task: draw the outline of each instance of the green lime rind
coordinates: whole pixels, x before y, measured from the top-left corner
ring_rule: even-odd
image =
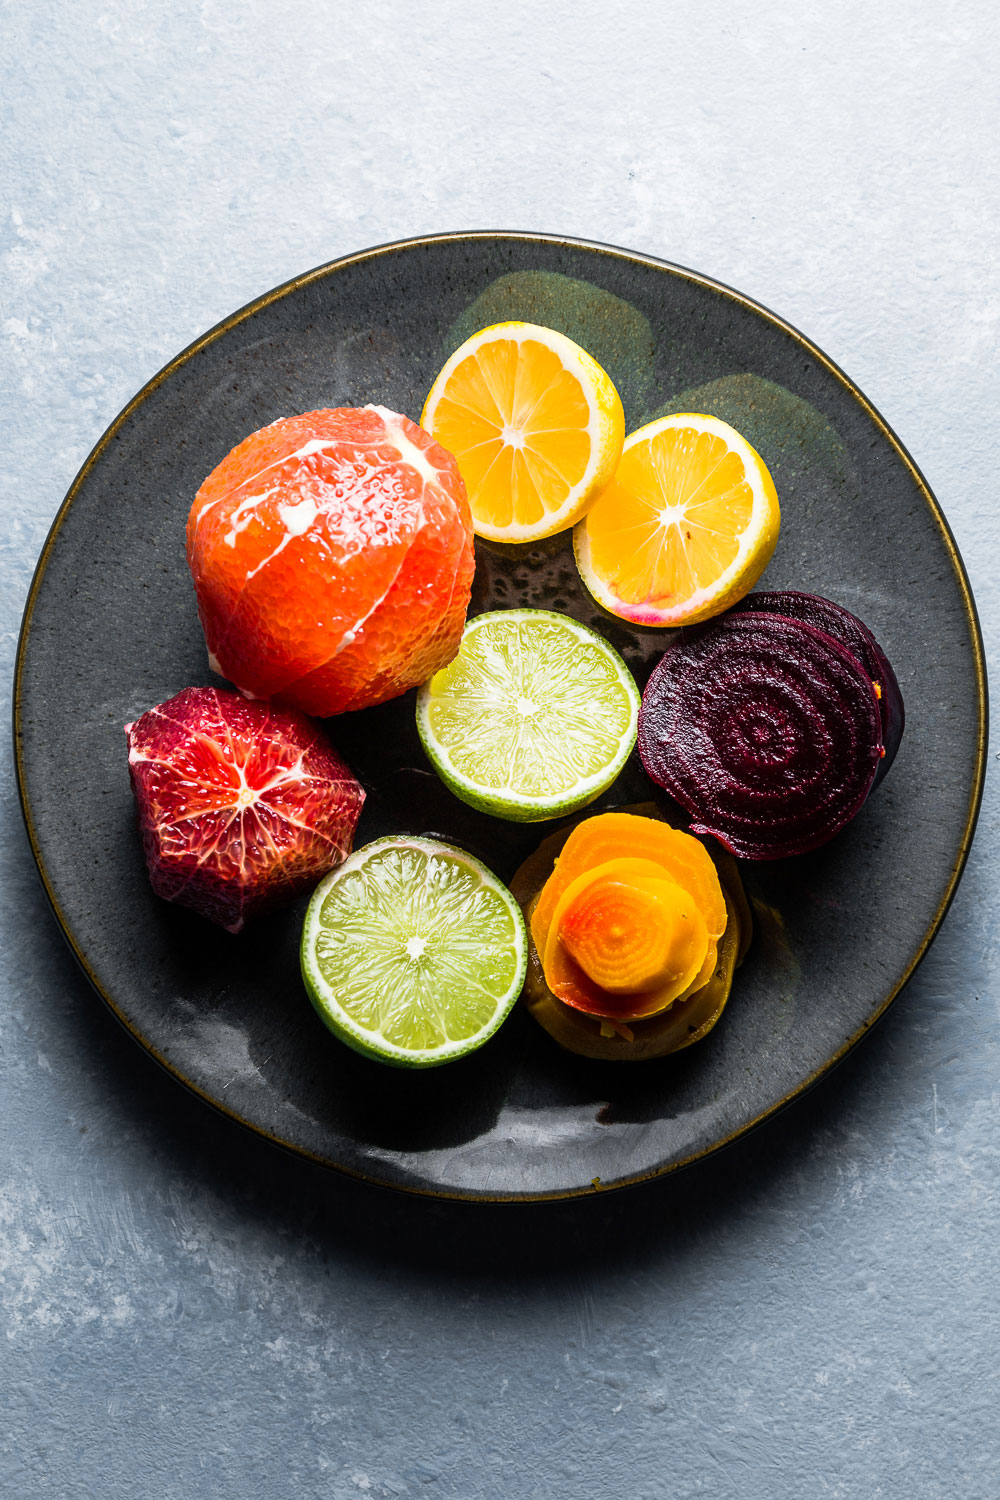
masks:
[[[587,805],[607,789],[621,771],[635,743],[640,694],[624,660],[600,635],[572,618],[549,611],[524,609],[495,611],[478,616],[467,624],[458,656],[418,691],[415,720],[426,755],[443,782],[455,796],[481,811],[510,821],[535,822],[563,816]]]
[[[317,886],[306,911],[300,952],[302,976],[310,998],[319,1015],[338,1038],[359,1053],[392,1066],[418,1068],[438,1066],[471,1053],[490,1039],[509,1013],[524,985],[528,946],[523,914],[511,894],[487,867],[461,849],[427,838],[389,835],[355,851]]]

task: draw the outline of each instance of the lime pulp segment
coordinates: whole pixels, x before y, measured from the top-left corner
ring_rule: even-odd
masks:
[[[504,610],[478,616],[467,625],[458,657],[419,690],[416,721],[425,750],[442,779],[457,796],[483,810],[512,820],[535,821],[569,812],[598,796],[621,770],[635,742],[639,694],[628,668],[615,650],[592,630],[569,617],[541,610]]]
[[[401,1065],[424,1066],[450,1061],[475,1049],[494,1033],[522,990],[528,945],[522,915],[512,896],[487,868],[462,851],[429,839],[389,837],[360,848],[320,883],[307,909],[301,955],[305,985],[322,1018],[345,1042],[368,1055]]]

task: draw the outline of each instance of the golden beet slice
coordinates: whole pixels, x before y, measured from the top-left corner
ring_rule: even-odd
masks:
[[[555,866],[541,891],[532,920],[532,936],[539,952],[544,953],[548,930],[560,899],[574,878],[614,858],[637,858],[653,860],[683,889],[689,892],[704,916],[709,937],[718,941],[726,927],[726,910],[718,875],[711,856],[696,838],[654,817],[616,811],[596,815],[574,826],[558,854]],[[648,804],[655,815],[655,805]]]
[[[703,1039],[720,1019],[730,994],[740,948],[742,925],[736,903],[730,901],[726,892],[729,919],[725,933],[719,944],[715,965],[709,980],[688,996],[680,998],[663,1011],[650,1017],[624,1021],[593,1016],[563,1003],[549,990],[536,949],[531,945],[522,999],[533,1017],[563,1049],[596,1061],[644,1061],[662,1057]],[[525,911],[529,919],[533,904],[530,900]],[[510,887],[517,896],[516,881]]]
[[[563,1048],[594,1060],[639,1061],[660,1057],[703,1039],[717,1022],[729,997],[734,973],[749,947],[754,924],[735,861],[720,847],[708,851],[699,845],[716,870],[724,914],[719,941],[710,940],[703,967],[688,990],[658,1014],[633,1019],[588,1014],[561,1001],[547,985],[537,942],[530,944],[527,977],[521,999],[535,1018]],[[520,867],[509,886],[521,906],[533,935],[541,924],[547,932],[558,898],[552,903],[544,925],[537,918],[555,863],[565,877],[563,856],[571,838],[582,825],[550,834]],[[655,821],[669,832],[673,832],[656,803],[645,803],[583,821],[590,824],[615,818],[619,831]],[[692,835],[682,835],[689,844],[698,844]],[[629,853],[637,851],[633,840]]]
[[[648,860],[613,860],[573,882],[562,897],[550,928],[547,948],[554,940],[564,946],[597,985],[615,994],[654,989],[678,980],[685,973],[689,983],[700,967],[708,942],[707,932],[689,894],[661,873],[663,868]]]
[[[668,1006],[690,987],[703,966],[710,942],[704,918],[690,894],[664,875],[663,867],[645,859],[613,860],[574,879],[561,897],[549,929],[542,963],[549,988],[567,1003],[594,1014],[624,1016],[649,1015]]]

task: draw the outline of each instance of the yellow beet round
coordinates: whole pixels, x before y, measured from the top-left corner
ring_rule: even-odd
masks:
[[[561,896],[575,878],[615,858],[636,858],[653,861],[673,880],[692,896],[705,919],[709,936],[717,941],[726,928],[726,910],[716,866],[706,848],[692,835],[674,828],[658,817],[615,811],[592,816],[577,824],[561,844],[554,866],[539,895],[532,921],[532,935],[539,952],[544,953],[548,929]],[[654,804],[642,804],[655,813]]]
[[[561,1047],[585,1057],[601,1060],[638,1061],[661,1057],[704,1038],[717,1022],[730,995],[734,973],[750,944],[753,922],[735,861],[719,847],[708,850],[689,834],[670,827],[656,803],[642,803],[611,813],[593,816],[547,837],[519,868],[509,886],[527,919],[533,936],[522,1000],[532,1015]],[[655,838],[658,853],[672,846],[680,859],[688,855],[688,869],[704,871],[695,848],[709,865],[719,894],[703,964],[688,988],[660,1011],[637,1015],[592,1015],[561,1000],[548,985],[536,936],[540,929],[546,937],[561,896],[573,881],[574,850],[588,844],[605,851],[613,840],[616,847],[603,858],[644,856]],[[591,984],[578,964],[575,973],[584,984]],[[651,824],[674,839],[648,832]],[[711,937],[712,925],[719,927],[719,939]],[[601,839],[593,838],[595,824]]]
[[[664,875],[663,867],[644,859],[614,859],[576,878],[562,895],[550,925],[543,959],[547,981],[554,992],[571,1005],[599,1014],[645,1015],[665,1007],[691,987],[705,960],[710,941],[705,922],[690,894]]]

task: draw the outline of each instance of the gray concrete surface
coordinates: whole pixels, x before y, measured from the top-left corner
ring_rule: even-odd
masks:
[[[967,876],[932,954],[878,1031],[826,1084],[755,1137],[698,1171],[645,1192],[511,1215],[391,1197],[328,1177],[241,1134],[162,1076],[106,1014],[76,972],[46,909],[22,832],[7,750],[3,762],[0,1216],[0,1493],[8,1500],[442,1496],[442,1500],[685,1500],[689,1497],[995,1500],[1000,1494],[997,1369],[998,1177],[997,787],[992,775]],[[171,0],[5,4],[2,167],[3,503],[0,568],[6,683],[24,594],[48,525],[79,463],[119,407],[172,354],[236,306],[308,266],[379,241],[442,228],[543,228],[635,247],[708,272],[780,310],[849,371],[909,445],[946,510],[969,567],[991,649],[1000,626],[996,460],[997,19],[988,4],[885,5],[575,4]]]

